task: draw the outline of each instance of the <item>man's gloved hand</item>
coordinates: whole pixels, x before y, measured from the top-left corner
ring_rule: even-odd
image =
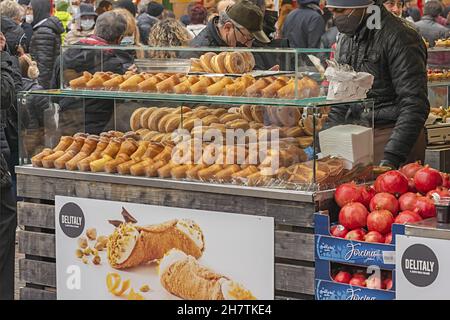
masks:
[[[382,160],[379,165],[381,167],[388,167],[392,169],[392,170],[396,170],[397,168],[397,166],[396,165],[392,163],[387,160]]]

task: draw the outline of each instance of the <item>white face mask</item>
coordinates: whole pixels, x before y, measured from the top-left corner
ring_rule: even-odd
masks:
[[[92,19],[88,19],[86,20],[81,20],[81,21],[80,25],[82,30],[85,31],[91,30],[94,26],[95,25],[95,21]]]
[[[125,36],[127,37],[123,37],[123,39],[122,39],[120,44],[123,45],[134,45],[134,36]]]
[[[25,18],[25,22],[29,24],[30,24],[32,23],[34,18],[33,15],[26,15]]]

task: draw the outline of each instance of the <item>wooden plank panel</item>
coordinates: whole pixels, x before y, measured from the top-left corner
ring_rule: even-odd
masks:
[[[31,203],[29,202],[19,201],[17,205],[18,224],[25,226],[37,227],[51,229],[55,229],[54,214],[54,210],[55,210],[53,205]]]
[[[313,295],[314,293],[314,268],[308,267],[287,265],[285,264],[275,264],[275,288],[278,290]],[[47,262],[22,259],[19,262],[19,271],[21,280],[30,283],[38,284],[55,287],[56,283],[56,264]]]
[[[19,252],[30,255],[38,256],[55,258],[55,235],[53,234],[40,233],[36,232],[23,231],[19,231],[18,236]]]
[[[172,207],[178,207],[213,211],[219,208],[222,212],[227,212],[274,217],[276,223],[304,227],[313,227],[314,203],[306,203],[240,196],[233,196],[220,194],[189,191],[164,189],[116,184],[83,181],[25,175],[18,175],[18,194],[23,197],[53,200],[55,195],[59,195],[127,202],[149,204]]]
[[[314,268],[310,267],[288,265],[286,264],[275,264],[275,286],[276,290],[306,294],[310,295],[314,295]]]
[[[309,261],[314,262],[314,234],[301,233],[284,231],[275,231],[275,256],[278,258],[294,259],[295,260]]]
[[[46,290],[34,289],[36,288],[22,287],[24,288],[20,288],[20,300],[56,300],[56,292],[54,292]]]
[[[56,287],[56,264],[54,263],[41,261],[31,260],[25,258],[20,260],[19,261],[19,276],[22,281],[29,283],[37,284],[52,287]]]

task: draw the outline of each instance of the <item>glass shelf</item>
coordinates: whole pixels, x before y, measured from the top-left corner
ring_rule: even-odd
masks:
[[[369,99],[353,100],[327,100],[325,96],[311,98],[299,99],[260,98],[248,97],[209,96],[205,95],[179,94],[163,94],[135,92],[111,91],[89,90],[54,89],[56,90],[37,90],[29,92],[21,92],[22,96],[33,95],[44,95],[58,97],[88,98],[101,99],[155,100],[194,103],[208,103],[221,104],[240,105],[244,104],[259,105],[288,106],[308,106],[312,107],[317,106],[331,105],[362,102],[367,102]]]
[[[428,87],[440,87],[449,86],[450,84],[450,80],[446,80],[442,81],[429,81],[428,83]]]

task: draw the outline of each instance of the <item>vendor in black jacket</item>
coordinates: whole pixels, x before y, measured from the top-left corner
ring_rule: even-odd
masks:
[[[375,122],[374,149],[375,163],[395,168],[406,162],[423,159],[425,146],[425,137],[423,133],[424,124],[429,112],[429,103],[427,97],[427,71],[426,67],[427,55],[425,44],[417,32],[410,27],[402,20],[388,12],[384,7],[381,0],[377,0],[375,4],[380,7],[381,28],[375,28],[367,23],[367,8],[374,2],[370,0],[328,0],[327,5],[334,16],[335,24],[341,34],[337,43],[336,60],[340,63],[351,65],[356,71],[368,72],[374,76],[373,88],[368,92],[368,97],[375,100],[375,111],[374,116]],[[331,121],[341,122],[348,114],[344,109],[331,114]]]
[[[62,58],[64,70],[60,70],[60,63],[56,64],[52,81],[52,88],[60,88],[60,73],[63,72],[64,85],[67,86],[69,81],[82,75],[85,70],[93,74],[98,71],[111,72],[123,75],[134,62],[132,55],[116,50],[106,49],[102,50],[100,46],[119,45],[123,37],[127,27],[127,22],[124,16],[114,11],[108,11],[99,16],[97,20],[93,35],[87,38],[81,40],[76,44],[86,46],[95,46],[95,48],[89,49],[80,49],[75,46],[65,51]],[[93,134],[97,134],[114,128],[112,118],[114,114],[114,100],[106,99],[85,99],[83,104],[82,99],[72,98],[64,98],[59,101],[60,111],[60,123],[59,127],[63,130],[62,134],[73,134],[77,131],[84,131]]]

